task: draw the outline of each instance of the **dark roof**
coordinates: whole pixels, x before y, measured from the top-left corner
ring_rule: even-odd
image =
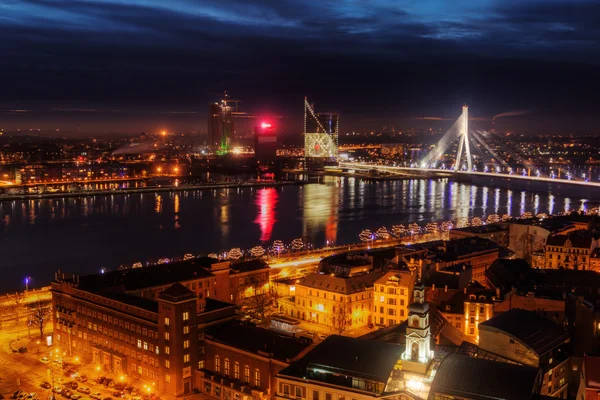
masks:
[[[578,230],[571,233],[565,235],[561,234],[557,234],[549,236],[546,243],[547,246],[566,246],[568,241],[573,248],[577,248],[590,249],[593,239],[592,234],[585,230]]]
[[[233,304],[221,301],[211,298],[206,298],[205,301],[205,307],[203,312],[209,312],[227,308],[231,307],[235,307],[235,305]]]
[[[466,237],[445,241],[441,240],[422,243],[409,245],[405,247],[417,250],[427,249],[429,256],[435,256],[435,259],[448,262],[455,261],[465,258],[468,258],[474,254],[481,253],[487,253],[499,251],[500,246],[494,242],[488,239],[477,237]]]
[[[206,331],[206,338],[221,343],[249,352],[254,353],[263,352],[265,354],[272,354],[273,358],[286,362],[296,356],[310,345],[304,340],[285,335],[266,329],[257,327],[249,324],[243,324],[236,321],[230,323],[220,324],[210,327]]]
[[[103,297],[123,303],[132,306],[149,311],[157,313],[158,311],[158,302],[133,295],[120,292],[115,292],[107,291],[100,294],[99,295]]]
[[[503,399],[510,400],[530,400],[537,384],[538,369],[529,367],[488,360],[478,359],[456,354],[450,354],[442,361],[432,382],[431,393],[444,394],[476,400],[499,400]]]
[[[188,288],[177,282],[173,284],[159,294],[159,297],[167,300],[174,301],[179,301],[187,299],[194,298],[195,296],[193,292],[188,289]]]
[[[310,374],[309,370],[316,369],[322,370],[351,377],[355,377],[387,383],[391,373],[396,363],[400,358],[404,350],[404,346],[378,341],[368,340],[332,335],[327,338],[300,360],[281,371],[280,375],[302,378],[306,377]]]
[[[539,355],[541,355],[568,339],[568,335],[565,330],[559,327],[553,322],[535,312],[518,309],[513,309],[508,311],[479,324],[479,330],[484,329],[493,328],[504,332],[519,340],[532,349]]]
[[[125,291],[133,291],[141,289],[169,284],[193,279],[210,277],[212,274],[207,268],[217,261],[211,258],[205,257],[177,263],[157,265],[134,269],[110,271],[103,274],[97,274],[84,276],[80,276],[79,289],[95,292],[101,291],[111,287],[118,287]]]
[[[367,288],[372,287],[375,281],[384,275],[380,272],[372,272],[367,274],[352,276],[354,277],[340,277],[317,273],[310,274],[300,280],[299,285],[317,289],[345,294],[350,294],[366,290]]]
[[[255,271],[267,268],[270,268],[268,264],[262,260],[256,259],[253,260],[233,263],[231,265],[232,273],[242,273]]]
[[[486,225],[457,228],[452,229],[452,231],[456,231],[474,233],[478,233],[482,234],[486,233],[503,232],[508,232],[508,227],[498,224],[486,224]]]
[[[531,273],[531,268],[525,259],[499,259],[494,261],[486,271],[485,273],[486,277],[494,287],[509,288],[524,279],[527,275]]]

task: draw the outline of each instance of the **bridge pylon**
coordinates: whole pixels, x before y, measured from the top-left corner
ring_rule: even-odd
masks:
[[[454,170],[459,170],[463,151],[463,147],[464,148],[468,171],[472,171],[472,158],[470,148],[469,132],[468,119],[468,106],[464,105],[462,109],[462,114],[461,116],[462,120],[460,124],[461,130],[460,134],[461,136],[460,140],[457,154],[454,166]]]

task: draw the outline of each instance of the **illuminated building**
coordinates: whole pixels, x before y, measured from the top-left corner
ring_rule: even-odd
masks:
[[[585,270],[589,269],[591,251],[595,242],[591,233],[584,230],[580,230],[567,234],[556,234],[548,237],[545,247],[545,269],[566,269]]]
[[[348,277],[341,277],[317,273],[311,274],[301,279],[295,286],[295,305],[286,314],[297,318],[330,327],[334,329],[339,325],[339,319],[343,318],[348,321],[343,328],[352,329],[369,325],[372,321],[373,291],[373,283],[383,275],[379,271],[360,275]]]
[[[278,144],[277,139],[277,134],[271,123],[263,122],[255,128],[254,134],[255,144],[254,148],[255,152],[255,156],[260,165],[276,159],[276,153]]]
[[[316,114],[313,107],[309,104],[306,97],[304,100],[304,147],[306,168],[310,170],[321,169],[326,165],[336,164],[338,158],[339,148],[338,138],[339,132],[339,114],[331,113],[320,113]]]
[[[488,320],[494,315],[494,305],[499,302],[499,290],[496,291],[483,288],[480,284],[474,283],[462,291],[456,292],[448,301],[443,301],[438,309],[442,315],[448,322],[462,333],[465,340],[475,343],[479,342],[479,324]]]
[[[425,300],[425,290],[422,282],[414,286],[413,302],[409,307],[408,323],[406,331],[406,348],[402,355],[403,365],[403,369],[420,374],[425,375],[433,358],[434,354],[431,348],[431,328],[429,314],[429,304]]]
[[[233,321],[225,324],[214,325],[206,329],[204,339],[205,361],[197,373],[198,389],[205,394],[218,398],[229,400],[271,399],[274,394],[276,384],[275,377],[278,372],[289,366],[290,362],[302,355],[309,349],[310,344],[305,340],[247,324]]]
[[[199,331],[208,325],[229,320],[235,317],[235,306],[229,302],[244,300],[243,296],[251,286],[260,290],[268,283],[268,268],[261,262],[239,263],[219,262],[213,259],[205,258],[176,264],[167,264],[127,270],[108,271],[102,274],[83,276],[68,276],[58,274],[52,284],[52,307],[56,314],[53,320],[54,344],[69,355],[80,357],[85,363],[93,363],[101,370],[138,378],[170,394],[181,395],[190,393],[198,384],[193,373],[203,359],[203,346],[198,341]]]
[[[408,307],[412,300],[412,295],[415,283],[416,276],[413,272],[397,270],[395,271],[390,271],[374,282],[374,293],[373,316],[375,325],[380,326],[389,326],[401,323],[407,319],[408,315]]]
[[[224,153],[229,151],[231,147],[231,142],[234,132],[234,116],[237,112],[237,104],[239,101],[230,99],[228,95],[225,92],[223,100],[209,104],[208,117],[208,134],[209,146],[217,151],[217,152]]]

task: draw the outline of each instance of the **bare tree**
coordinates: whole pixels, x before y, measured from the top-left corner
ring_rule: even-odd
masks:
[[[340,335],[350,327],[352,323],[352,314],[351,307],[348,300],[342,297],[340,303],[336,303],[333,308],[332,317],[332,326],[335,331]]]
[[[33,304],[30,308],[29,321],[30,326],[34,327],[39,329],[40,334],[40,338],[43,338],[44,330],[47,324],[52,318],[52,312],[51,303],[38,302]]]
[[[7,295],[6,303],[6,311],[14,316],[14,318],[17,324],[20,322],[21,314],[22,316],[23,307],[24,293],[15,292],[17,293]]]
[[[266,321],[271,314],[278,309],[278,303],[279,295],[273,283],[266,286],[255,285],[252,287],[252,291],[251,295],[247,296],[245,300],[245,305],[255,313],[257,317],[263,321]]]

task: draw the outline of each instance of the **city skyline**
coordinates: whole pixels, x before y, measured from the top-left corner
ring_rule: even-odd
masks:
[[[2,129],[32,128],[73,130],[91,134],[111,132],[136,133],[170,128],[175,131],[206,130],[206,105],[226,90],[242,101],[241,108],[255,115],[281,115],[284,130],[300,132],[302,115],[299,104],[304,96],[317,99],[317,108],[335,111],[344,116],[342,130],[376,129],[383,125],[395,125],[401,130],[424,117],[452,119],[465,101],[471,108],[471,115],[488,118],[511,110],[533,110],[529,115],[502,121],[504,129],[521,133],[597,133],[598,118],[594,114],[593,100],[599,84],[593,79],[598,61],[596,54],[598,31],[592,18],[599,10],[594,2],[538,1],[534,3],[479,1],[453,6],[439,2],[403,3],[380,1],[368,4],[354,3],[286,2],[234,2],[235,8],[210,1],[200,5],[184,0],[166,3],[154,2],[5,2],[2,6],[4,16],[3,37],[10,39],[0,45],[4,53],[3,98],[0,102]]]

